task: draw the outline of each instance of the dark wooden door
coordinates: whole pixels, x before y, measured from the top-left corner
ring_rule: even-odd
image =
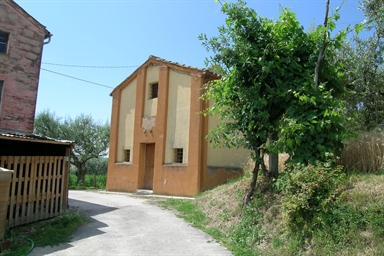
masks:
[[[145,168],[144,187],[146,189],[153,189],[153,182],[154,166],[155,146],[155,144],[146,144],[145,157]]]

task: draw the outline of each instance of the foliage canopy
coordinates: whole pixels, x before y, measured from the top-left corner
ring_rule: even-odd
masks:
[[[372,32],[371,36],[363,38],[356,35],[348,42],[343,44],[343,48],[338,52],[338,56],[341,61],[345,63],[344,71],[345,75],[343,82],[349,93],[345,95],[347,110],[346,114],[354,120],[352,129],[359,131],[369,131],[383,126],[384,122],[384,44],[383,35],[384,37],[384,2],[377,0],[366,0],[361,3],[361,8],[368,20],[365,24],[365,29]]]
[[[335,22],[339,17],[338,13],[327,19],[328,27],[320,26],[310,33],[306,33],[293,12],[286,8],[281,9],[279,20],[276,21],[259,16],[255,10],[247,7],[244,1],[240,0],[236,3],[222,3],[222,11],[227,17],[224,25],[220,26],[218,36],[210,38],[203,34],[199,37],[208,51],[212,51],[214,55],[206,60],[206,64],[217,72],[222,74],[222,78],[207,84],[202,98],[213,102],[211,107],[206,110],[204,114],[217,115],[222,123],[210,131],[208,138],[215,146],[236,147],[243,147],[254,152],[253,156],[256,163],[254,173],[256,180],[259,166],[268,174],[264,167],[262,159],[265,152],[285,152],[289,154],[291,164],[300,163],[307,164],[319,161],[326,162],[341,149],[344,131],[343,102],[337,98],[344,91],[340,78],[343,74],[339,72],[341,63],[334,61],[332,51],[340,47],[346,36],[346,31],[342,30],[331,40],[329,32],[335,29]],[[321,47],[324,48],[326,58],[321,62],[319,76],[319,86],[315,86],[314,81],[315,69]],[[268,135],[278,132],[279,139],[267,147]]]
[[[45,110],[37,115],[34,126],[35,132],[37,134],[58,139],[70,140],[74,142],[75,144],[71,151],[71,156],[70,163],[77,167],[77,182],[81,181],[84,182],[84,178],[87,171],[86,165],[89,160],[104,156],[106,156],[108,152],[109,142],[109,132],[110,126],[108,123],[102,124],[93,120],[92,116],[83,114],[73,119],[69,117],[63,120],[48,110]]]

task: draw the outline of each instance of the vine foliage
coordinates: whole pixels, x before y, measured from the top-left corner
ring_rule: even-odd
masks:
[[[214,146],[241,147],[251,150],[255,165],[249,191],[244,199],[244,205],[250,200],[257,181],[258,172],[261,168],[265,176],[277,178],[278,173],[271,173],[263,164],[263,156],[267,153],[287,152],[290,156],[288,164],[303,163],[327,162],[341,149],[345,128],[343,114],[343,103],[338,96],[344,92],[340,79],[344,75],[339,71],[342,63],[333,61],[332,52],[339,47],[346,36],[346,30],[340,31],[332,40],[329,33],[335,29],[335,22],[339,17],[338,13],[327,19],[327,27],[321,25],[308,34],[297,20],[296,15],[287,8],[281,8],[279,20],[272,20],[258,15],[256,11],[247,7],[244,1],[240,0],[236,3],[222,3],[222,11],[226,16],[225,24],[218,28],[219,35],[211,38],[202,33],[199,38],[208,51],[214,54],[206,60],[206,65],[222,75],[221,79],[213,81],[205,85],[202,100],[212,100],[213,104],[203,113],[207,115],[217,115],[222,123],[209,131],[207,138]],[[321,48],[325,51],[324,56],[318,69],[318,86],[314,85],[315,68]],[[272,143],[267,143],[269,134],[278,133],[278,139]]]

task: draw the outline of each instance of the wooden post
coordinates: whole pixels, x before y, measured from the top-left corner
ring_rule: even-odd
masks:
[[[68,191],[69,181],[70,161],[70,148],[69,146],[66,150],[66,156],[64,157],[63,166],[62,180],[61,195],[61,208],[60,206],[61,211],[66,210],[68,206]]]
[[[1,168],[0,169],[0,240],[4,239],[5,230],[7,226],[7,218],[8,202],[10,186],[12,179],[12,177],[13,171],[7,169]]]

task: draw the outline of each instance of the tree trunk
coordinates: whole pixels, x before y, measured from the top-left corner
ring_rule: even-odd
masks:
[[[316,90],[318,86],[319,82],[320,67],[323,59],[324,59],[325,56],[328,43],[327,40],[327,31],[325,31],[323,35],[323,44],[321,48],[319,53],[317,63],[316,61],[314,80],[314,89]],[[326,9],[324,21],[324,27],[327,28],[328,15],[329,9],[330,0],[327,0],[326,3]]]
[[[252,172],[252,179],[249,190],[248,191],[246,195],[244,196],[243,201],[242,207],[243,207],[247,204],[248,204],[251,199],[251,198],[253,195],[255,187],[257,182],[259,169],[260,165],[260,149],[259,149],[255,151],[256,157],[257,160],[256,160],[254,168]]]
[[[77,169],[77,183],[78,185],[81,181],[84,185],[85,183],[85,174],[86,174],[82,164],[79,164],[77,167],[78,171]]]
[[[272,177],[277,178],[279,174],[278,169],[278,153],[270,153],[269,156],[269,177]],[[278,135],[276,131],[273,131],[269,136],[269,144],[270,144],[278,140]]]

